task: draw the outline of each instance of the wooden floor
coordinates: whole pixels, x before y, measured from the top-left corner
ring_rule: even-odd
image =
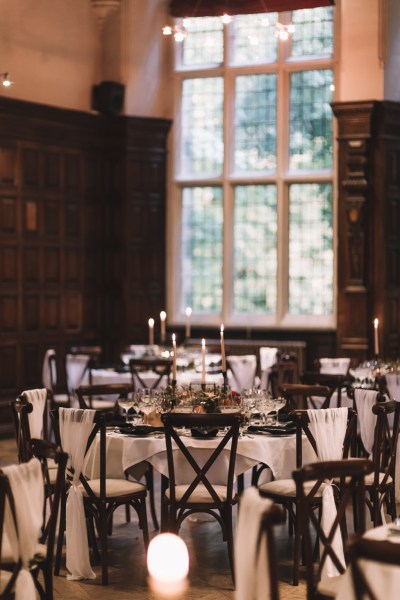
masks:
[[[91,581],[67,581],[63,571],[62,576],[54,577],[55,600],[108,600],[113,598],[120,600],[132,600],[153,598],[147,586],[146,560],[141,532],[133,515],[131,523],[126,523],[124,509],[117,513],[109,546],[111,566],[109,573],[109,586],[102,586],[100,582],[100,568],[93,565],[97,578]],[[222,540],[219,526],[213,522],[191,522],[186,523],[181,530],[181,534],[188,546],[190,558],[190,586],[185,596],[186,599],[219,600],[234,597],[227,556],[226,545]],[[289,583],[291,575],[291,542],[287,534],[287,527],[281,526],[277,531],[280,578],[280,591],[281,599],[305,599],[306,591],[304,581],[296,588]],[[13,440],[0,441],[0,466],[16,462],[16,448]],[[156,534],[149,519],[151,537]]]

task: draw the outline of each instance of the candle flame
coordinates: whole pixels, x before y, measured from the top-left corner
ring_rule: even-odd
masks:
[[[374,321],[374,327],[377,328],[378,328],[379,321],[378,318],[375,318]]]
[[[220,329],[221,334],[223,334],[224,330],[224,326],[222,323]]]
[[[160,318],[163,322],[166,318],[166,316],[167,316],[165,311],[161,311],[160,314]]]
[[[151,317],[148,321],[149,328],[150,327],[154,327],[154,319],[152,318]]]
[[[176,336],[174,332],[172,335],[172,342],[175,342],[176,340]]]
[[[203,337],[202,342],[202,347],[205,348],[205,340]]]
[[[192,308],[191,307],[187,307],[185,311],[187,317],[188,315],[188,317],[191,316],[192,312]]]

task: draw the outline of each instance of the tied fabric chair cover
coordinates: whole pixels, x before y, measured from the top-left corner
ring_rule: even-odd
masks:
[[[55,363],[49,359],[53,356],[57,356],[54,349],[48,349],[45,354],[42,371],[42,382],[44,387],[50,390],[53,390],[53,385],[57,383],[57,376],[55,368]]]
[[[335,408],[337,409],[315,410],[308,410],[307,412],[309,419],[309,428],[314,438],[316,443],[319,460],[324,462],[340,460],[342,457],[344,441],[347,427],[348,408]],[[321,521],[322,531],[329,532],[336,517],[336,508],[332,485],[332,481],[325,481],[325,485],[322,493],[322,517]],[[332,543],[333,550],[345,567],[345,562],[342,537],[339,529],[337,529]],[[321,575],[322,578],[338,576],[339,572],[329,556],[324,565],[323,571]]]
[[[90,565],[86,523],[82,492],[79,487],[79,480],[83,465],[85,452],[88,439],[91,432],[96,411],[91,409],[59,408],[59,421],[61,442],[63,450],[68,453],[69,459],[67,469],[67,478],[71,480],[71,486],[68,492],[66,507],[66,565],[69,572],[67,579],[75,580],[82,579],[92,579],[96,577]]]
[[[9,504],[6,506],[5,517],[5,528],[10,543],[12,555],[15,562],[21,561],[22,566],[16,580],[15,589],[15,600],[36,600],[35,583],[29,571],[29,565],[36,553],[38,541],[43,523],[43,513],[44,491],[42,471],[40,461],[34,458],[27,463],[3,467],[3,473],[7,476],[14,500],[15,513],[18,532],[16,531]]]
[[[47,389],[44,388],[40,389],[25,390],[22,394],[31,405],[32,403],[33,410],[28,415],[30,434],[31,438],[36,438],[43,439],[44,435],[43,428],[44,420],[44,416],[47,400]]]
[[[375,429],[377,417],[372,410],[373,405],[377,402],[378,395],[376,391],[372,390],[360,389],[356,388],[354,391],[355,406],[358,416],[361,440],[368,456],[371,455],[373,446]]]
[[[254,387],[257,365],[257,359],[255,355],[243,355],[241,356],[231,356],[227,357],[227,361],[230,372],[228,376],[232,388],[237,391]]]
[[[261,497],[256,487],[252,486],[246,489],[241,496],[237,530],[235,541],[235,567],[236,581],[235,596],[236,600],[268,600],[274,597],[270,582],[274,580],[275,574],[271,572],[270,558],[267,554],[268,550],[268,545],[260,542],[263,516],[275,505],[271,500]]]
[[[267,389],[270,385],[269,377],[273,366],[277,363],[277,358],[278,348],[270,347],[260,347],[259,351],[260,361],[260,368],[261,376],[260,389]]]
[[[337,374],[346,375],[348,371],[350,364],[350,358],[319,358],[320,368],[320,373],[333,374]]]
[[[67,385],[69,393],[73,394],[74,390],[81,385],[85,385],[89,383],[89,372],[88,368],[91,357],[87,354],[66,354],[66,365]]]

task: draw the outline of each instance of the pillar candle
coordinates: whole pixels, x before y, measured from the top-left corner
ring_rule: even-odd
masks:
[[[203,337],[202,342],[202,374],[201,383],[204,384],[205,384],[206,380],[206,370],[205,359],[206,351],[205,340]]]
[[[378,333],[379,321],[376,317],[374,320],[374,353],[375,355],[379,355],[379,335]]]
[[[185,337],[188,338],[190,337],[191,333],[190,316],[191,318],[192,311],[191,307],[187,307],[185,311],[186,317],[186,328]]]
[[[224,325],[222,324],[220,329],[221,345],[221,349],[222,367],[222,371],[225,372],[226,372],[227,368],[226,367],[226,356],[225,352],[224,333]]]
[[[176,337],[175,332],[173,335],[172,333],[172,337],[173,357],[173,361],[172,376],[172,380],[175,381],[176,381]]]
[[[154,537],[150,542],[147,554],[147,564],[149,575],[149,584],[157,599],[164,599],[172,600],[184,598],[184,593],[187,586],[187,577],[189,569],[189,556],[186,544],[181,538],[174,534],[170,533],[163,533]]]
[[[161,343],[165,343],[166,335],[166,316],[167,316],[165,311],[161,311],[160,313],[161,327]]]
[[[149,332],[149,344],[150,346],[154,345],[154,320],[155,319],[151,318],[148,320]]]

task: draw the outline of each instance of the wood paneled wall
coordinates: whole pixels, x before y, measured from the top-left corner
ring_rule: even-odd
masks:
[[[40,386],[43,357],[47,348],[56,348],[61,377],[64,355],[73,344],[96,343],[104,346],[106,359],[111,359],[122,343],[140,330],[149,307],[159,311],[164,307],[165,185],[166,138],[170,123],[165,120],[92,115],[2,98],[0,102],[0,422],[9,421],[4,410],[9,400],[26,388]]]
[[[339,204],[338,307],[337,338],[338,352],[360,359],[372,358],[374,354],[373,321],[375,317],[379,319],[379,355],[386,359],[397,359],[400,355],[400,102],[367,102],[335,103],[333,108],[338,121],[339,165],[338,178]]]

